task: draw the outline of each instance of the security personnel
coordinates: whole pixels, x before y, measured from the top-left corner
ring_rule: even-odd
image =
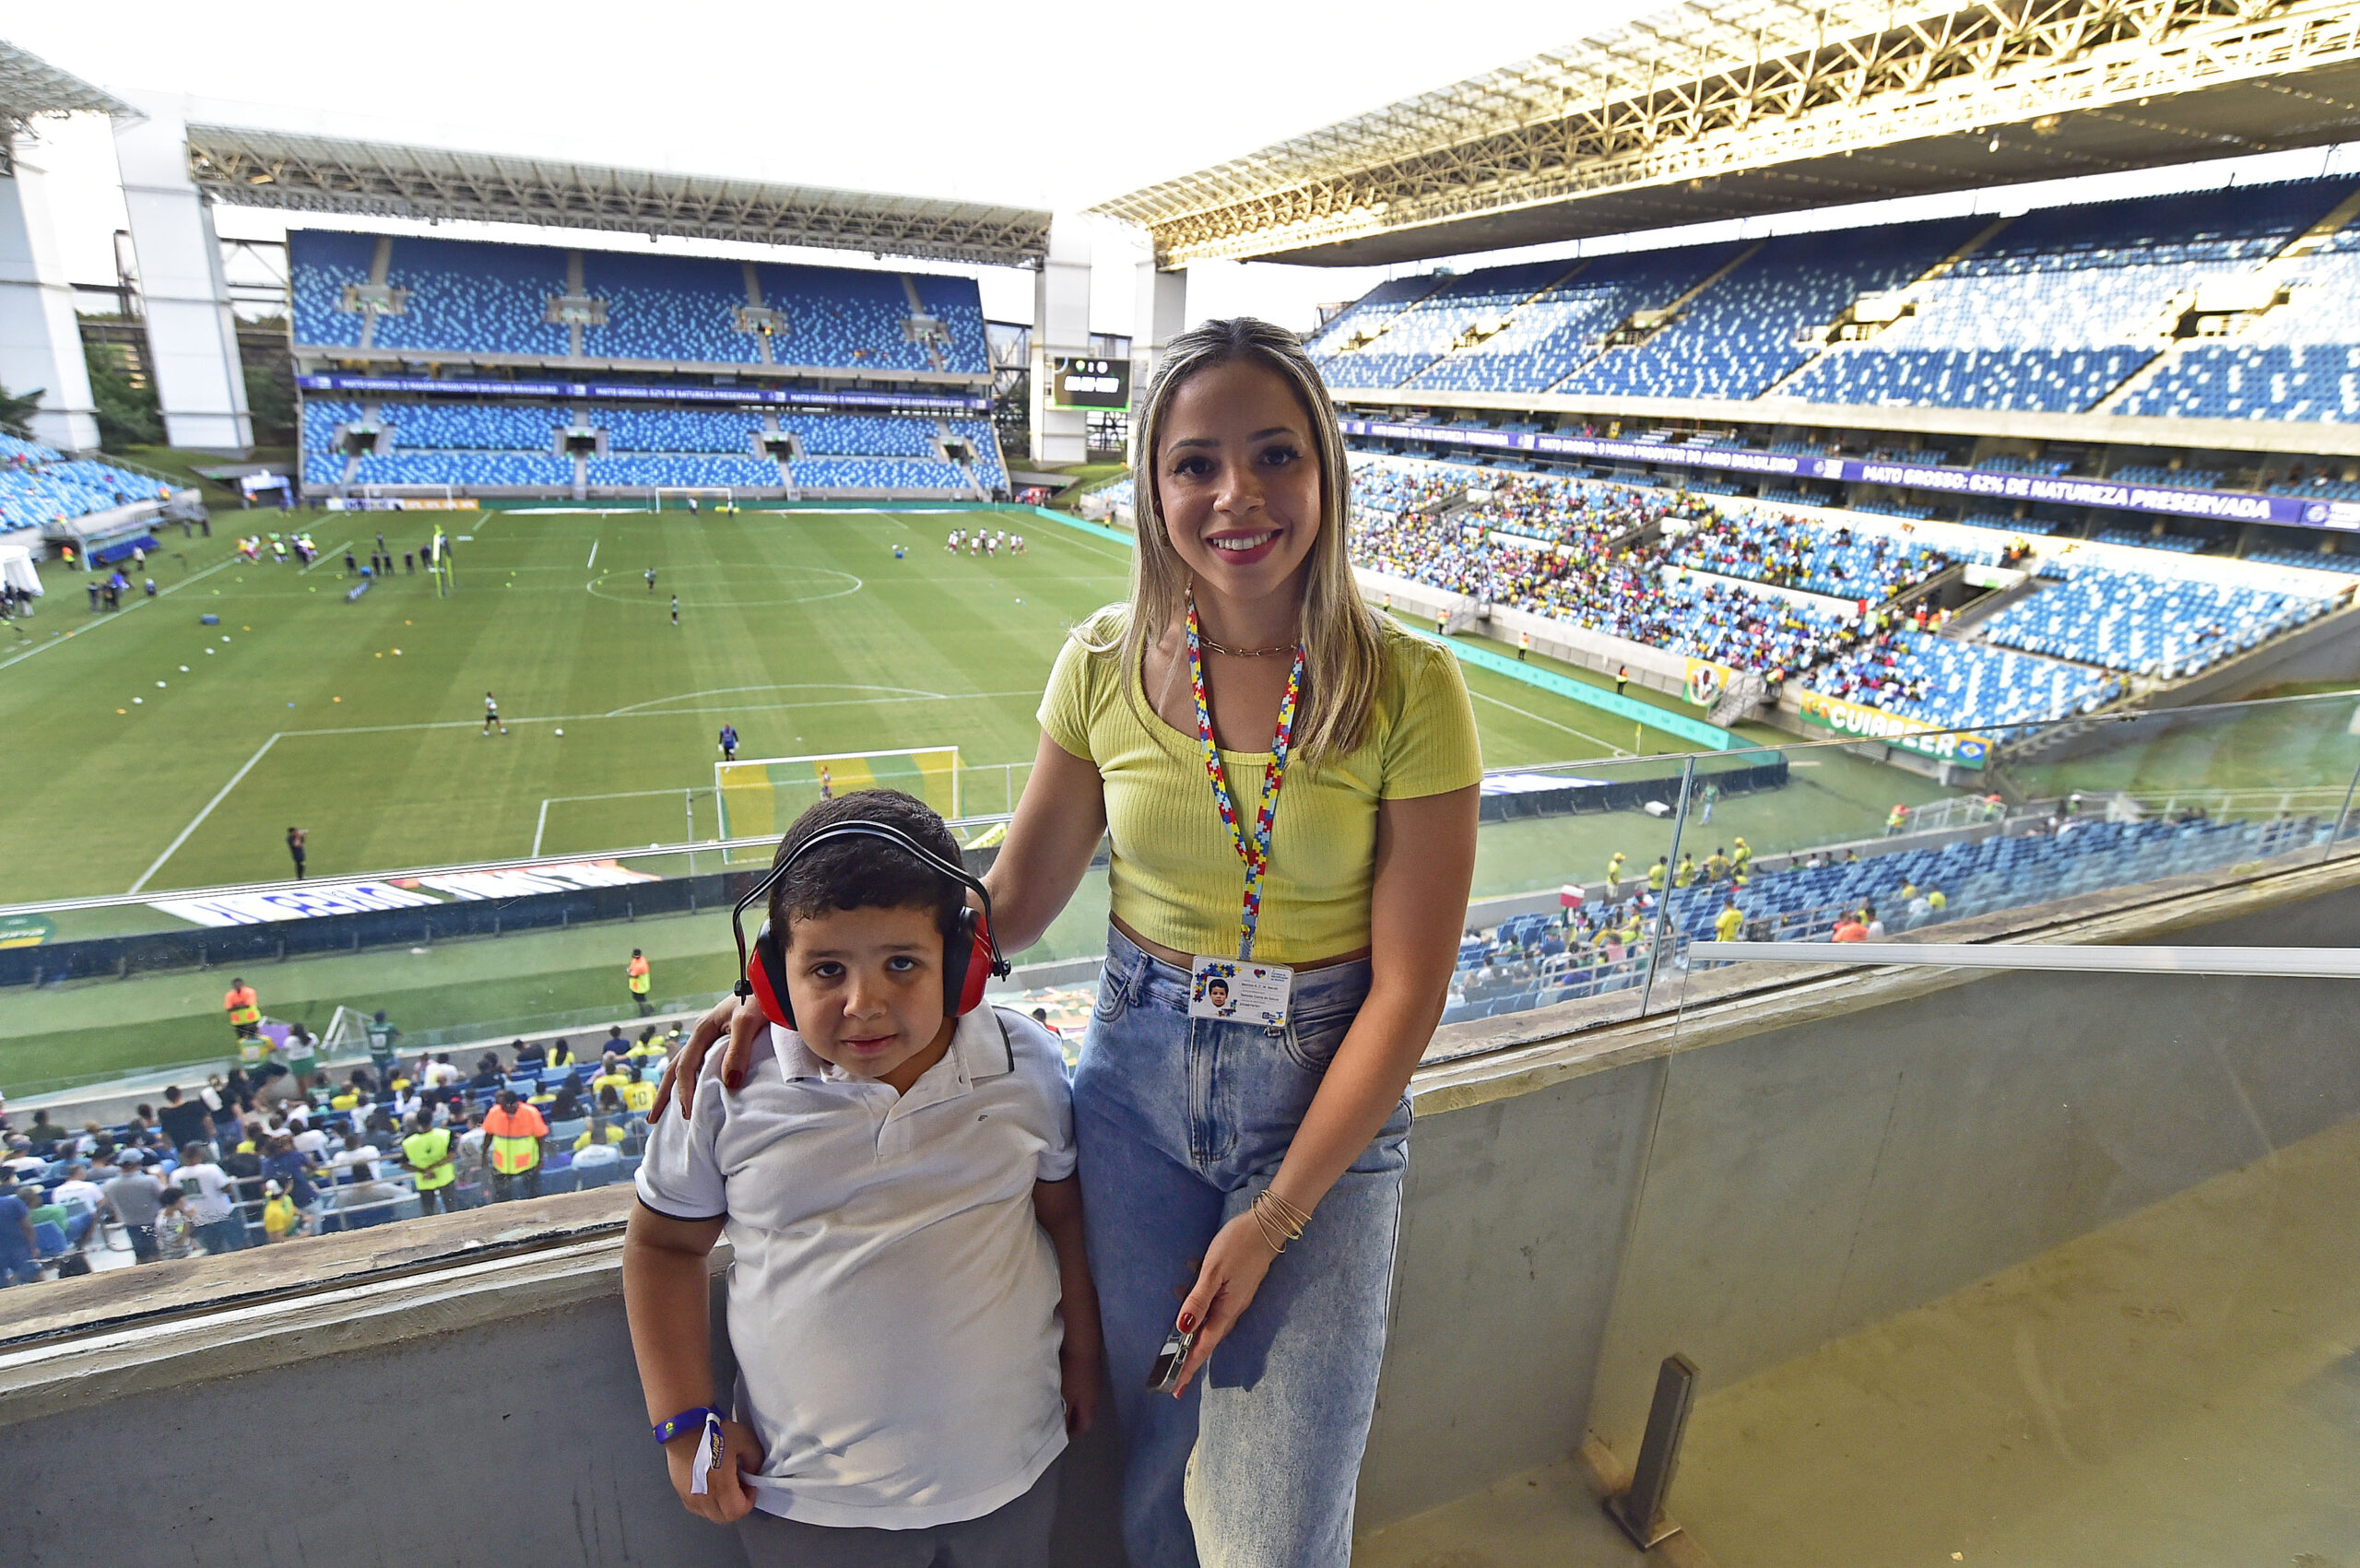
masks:
[[[1676,889],[1686,889],[1695,880],[1696,869],[1692,855],[1684,852],[1682,860],[1672,875],[1672,886]]]
[[[261,1019],[256,992],[241,978],[233,978],[231,987],[225,996],[223,1005],[236,1037],[243,1042],[257,1039]],[[253,1060],[259,1060],[258,1046],[252,1054]],[[242,1048],[242,1056],[249,1054]]]
[[[1885,828],[1885,836],[1894,836],[1902,831],[1909,816],[1909,809],[1906,805],[1897,803],[1889,814]]]
[[[1735,838],[1731,859],[1734,876],[1744,878],[1750,871],[1752,852],[1745,840],[1740,836]]]
[[[539,1197],[542,1141],[549,1129],[537,1109],[522,1102],[515,1090],[502,1090],[495,1106],[484,1118],[483,1127],[492,1171],[495,1199],[504,1201],[514,1196],[514,1188],[521,1179],[525,1197]]]
[[[1608,865],[1605,879],[1605,897],[1608,902],[1619,902],[1622,897],[1622,875],[1626,857],[1622,852],[1617,851],[1612,855]]]
[[[1718,882],[1726,879],[1730,872],[1731,861],[1717,846],[1705,863],[1704,875],[1708,883]]]
[[[416,1174],[415,1185],[422,1214],[434,1212],[439,1202],[446,1212],[456,1212],[452,1189],[457,1176],[452,1136],[448,1128],[435,1126],[430,1113],[421,1112],[415,1120],[413,1131],[403,1139],[404,1164]]]
[[[1646,877],[1648,889],[1651,892],[1659,894],[1664,890],[1668,873],[1667,863],[1661,855],[1649,868]]]
[[[626,970],[629,988],[639,1015],[645,1016],[653,1011],[648,996],[650,983],[650,967],[641,949],[634,949]]]

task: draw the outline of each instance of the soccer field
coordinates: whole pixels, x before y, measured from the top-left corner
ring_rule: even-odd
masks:
[[[313,568],[237,560],[230,536],[278,522],[275,513],[223,513],[211,540],[171,541],[151,565],[163,592],[111,617],[88,612],[77,574],[48,572],[50,594],[14,647],[0,645],[0,723],[11,737],[10,787],[0,793],[0,902],[213,885],[288,876],[287,827],[306,828],[313,878],[536,854],[567,854],[714,836],[715,732],[726,720],[739,730],[741,759],[955,744],[969,770],[966,811],[1004,810],[1006,776],[983,770],[1034,755],[1038,693],[1068,626],[1125,592],[1128,547],[1032,513],[802,510],[700,515],[545,507],[439,514],[456,538],[457,592],[439,599],[427,573],[397,574],[348,603],[344,550],[417,549],[438,513],[321,513],[302,518],[325,551]],[[1685,749],[1683,743],[1496,676],[1469,672],[1491,767]],[[945,554],[945,534],[961,525],[1021,528],[1029,553],[986,560]],[[507,734],[483,732],[485,690],[496,693]]]

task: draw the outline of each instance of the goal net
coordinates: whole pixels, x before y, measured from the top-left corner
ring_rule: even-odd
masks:
[[[956,745],[928,748],[835,753],[721,762],[714,766],[720,834],[725,839],[778,837],[802,811],[821,798],[866,789],[891,788],[917,796],[947,819],[960,817],[960,754]],[[768,859],[768,852],[748,850],[748,857]]]
[[[655,512],[666,510],[689,510],[692,500],[699,510],[726,511],[736,505],[735,490],[728,487],[655,487],[650,489],[650,510]]]

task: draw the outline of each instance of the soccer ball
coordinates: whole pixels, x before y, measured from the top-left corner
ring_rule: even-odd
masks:
[[[554,730],[554,736],[560,737],[563,736],[564,732],[562,728],[559,727]]]

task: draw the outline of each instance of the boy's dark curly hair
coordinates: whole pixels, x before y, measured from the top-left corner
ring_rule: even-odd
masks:
[[[888,841],[865,835],[831,842],[802,856],[773,889],[769,903],[769,920],[783,947],[791,943],[791,921],[831,910],[922,907],[932,912],[947,940],[952,934],[968,890]],[[961,864],[961,845],[938,814],[923,801],[897,790],[877,789],[853,792],[816,803],[796,819],[782,841],[773,865],[783,863],[799,845],[827,827],[866,820],[893,827],[953,866]]]

